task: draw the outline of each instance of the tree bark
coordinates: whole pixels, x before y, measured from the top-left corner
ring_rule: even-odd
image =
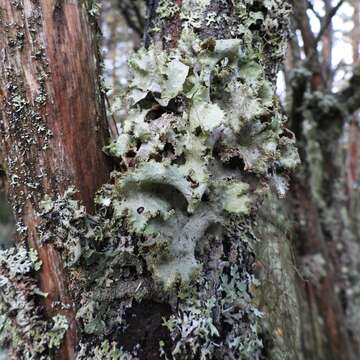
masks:
[[[77,196],[92,212],[94,192],[108,179],[110,169],[108,161],[102,152],[107,136],[105,111],[99,79],[99,64],[95,24],[91,23],[85,3],[81,1],[66,2],[54,0],[32,1],[20,1],[0,0],[0,20],[1,76],[0,80],[1,102],[1,137],[6,156],[7,175],[10,183],[9,196],[16,217],[20,240],[24,241],[28,247],[36,249],[43,264],[39,277],[39,287],[48,295],[44,303],[47,317],[60,313],[66,315],[70,325],[63,346],[56,355],[57,359],[74,359],[77,342],[77,328],[72,297],[68,290],[66,271],[58,251],[50,244],[41,244],[39,232],[39,203],[47,195],[54,198],[62,194],[70,186],[75,186],[78,191]],[[62,310],[54,304],[64,304],[70,310]]]
[[[104,109],[97,78],[98,72],[95,42],[84,3],[55,1],[2,1],[2,23],[1,44],[4,49],[1,85],[2,95],[2,133],[10,184],[10,195],[24,244],[38,251],[42,266],[39,278],[41,290],[48,293],[43,310],[34,285],[34,272],[22,264],[35,256],[30,250],[26,256],[20,245],[0,254],[1,286],[5,288],[0,306],[7,325],[6,338],[14,356],[44,355],[61,359],[135,358],[157,360],[160,356],[177,359],[255,358],[272,353],[296,354],[292,345],[298,342],[296,333],[281,328],[281,319],[285,318],[287,298],[283,299],[281,310],[276,309],[277,293],[271,303],[261,304],[257,302],[256,258],[267,246],[266,242],[256,251],[256,221],[264,197],[273,187],[282,197],[285,193],[288,174],[298,163],[293,134],[284,128],[284,119],[273,93],[277,71],[283,59],[288,29],[289,5],[279,0],[264,3],[244,1],[149,1],[146,46],[129,62],[133,74],[128,97],[131,107],[118,140],[107,147],[107,152],[118,159],[119,170],[112,175],[113,183],[103,186],[96,199],[95,213],[91,216],[93,192],[107,177],[108,167],[101,151],[104,141]],[[19,307],[12,302],[12,293],[24,300],[23,307],[35,311],[42,321],[27,314],[31,331],[18,323]],[[72,191],[65,191],[71,184],[80,191],[76,197],[86,205],[87,213],[72,197]],[[271,257],[263,256],[266,268],[275,269]],[[63,342],[61,329],[66,329],[61,314],[69,326]],[[40,265],[32,260],[30,269],[37,269]],[[48,339],[46,346],[38,340],[43,338]],[[53,350],[62,343],[60,351]]]

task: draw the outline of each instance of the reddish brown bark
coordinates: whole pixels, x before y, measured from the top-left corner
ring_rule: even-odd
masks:
[[[321,69],[319,57],[316,49],[317,43],[316,45],[317,40],[312,30],[310,20],[307,15],[308,3],[306,0],[293,0],[292,2],[294,9],[294,14],[298,27],[300,31],[303,42],[303,48],[306,58],[307,67],[311,70],[312,74],[311,79],[311,84],[312,90],[316,91],[322,86],[323,80],[323,75]]]
[[[182,22],[180,16],[180,12],[177,14],[172,18],[170,23],[168,27],[168,31],[170,32],[171,36],[171,44],[170,44],[172,48],[176,48],[182,29]],[[182,4],[182,0],[174,0],[175,4],[181,8]]]
[[[353,30],[351,36],[352,40],[353,52],[353,60],[354,64],[358,64],[360,60],[360,5],[358,1],[359,0],[352,0],[353,8],[354,8],[353,19],[354,25]]]
[[[331,88],[332,84],[332,71],[333,73],[332,64],[333,38],[333,26],[331,21],[330,23],[324,32],[322,39],[322,68],[325,79],[328,87]],[[325,0],[324,3],[325,11],[328,17],[332,9],[332,5],[330,0]]]
[[[292,192],[294,194],[296,215],[298,219],[303,219],[306,221],[302,226],[298,225],[295,229],[296,236],[297,256],[298,260],[313,254],[320,254],[325,260],[325,266],[326,274],[316,283],[299,278],[301,294],[306,301],[306,305],[310,318],[310,323],[303,322],[303,328],[302,335],[304,356],[309,359],[324,359],[345,360],[354,359],[352,344],[344,322],[345,315],[336,291],[336,284],[338,283],[336,263],[334,266],[334,256],[336,256],[336,250],[324,237],[320,221],[318,210],[314,201],[309,195],[308,190],[297,181],[294,185]],[[319,316],[321,316],[323,323],[320,322]]]
[[[67,289],[65,273],[59,252],[50,244],[41,245],[38,230],[38,203],[45,195],[56,196],[73,184],[78,190],[78,197],[91,212],[94,193],[108,177],[110,169],[102,150],[107,134],[105,112],[98,80],[98,66],[96,36],[84,3],[79,1],[42,0],[38,2],[27,0],[20,2],[0,0],[0,39],[1,59],[0,63],[1,127],[2,142],[10,184],[9,195],[18,222],[27,228],[22,237],[27,244],[37,250],[43,264],[39,279],[41,289],[48,294],[45,305],[47,317],[60,313],[66,315],[70,324],[63,346],[55,357],[59,359],[74,359],[77,341],[74,305]],[[54,307],[55,300],[70,306],[69,310],[61,310]]]

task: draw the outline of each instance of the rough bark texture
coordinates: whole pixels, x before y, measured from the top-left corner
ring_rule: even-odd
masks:
[[[9,195],[16,216],[19,239],[28,248],[36,249],[43,266],[38,276],[40,289],[49,295],[42,301],[45,306],[43,313],[45,319],[60,314],[65,315],[69,323],[63,346],[55,357],[61,359],[74,359],[77,342],[76,325],[73,300],[69,292],[66,273],[58,250],[51,244],[41,244],[39,229],[39,203],[46,195],[54,197],[61,195],[72,184],[79,190],[76,197],[84,203],[90,212],[93,208],[93,195],[109,176],[109,166],[102,149],[107,134],[105,112],[98,80],[99,70],[96,35],[89,18],[88,11],[83,1],[14,1],[0,0],[0,37],[1,59],[0,69],[1,113],[1,133],[2,145],[6,158],[6,171],[10,184]]]

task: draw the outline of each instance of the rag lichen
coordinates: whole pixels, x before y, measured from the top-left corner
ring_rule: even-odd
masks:
[[[242,45],[240,40],[209,40],[202,42],[191,32],[185,32],[177,50],[158,53],[154,47],[146,51],[139,52],[129,63],[135,77],[131,83],[129,97],[133,101],[130,113],[123,125],[123,130],[117,141],[107,148],[108,153],[119,158],[124,171],[114,176],[115,184],[111,198],[98,198],[99,202],[108,206],[118,220],[126,223],[130,233],[148,238],[144,243],[147,263],[156,278],[169,287],[178,279],[188,281],[192,272],[200,268],[195,256],[195,250],[210,227],[226,223],[229,214],[248,215],[257,198],[257,194],[265,190],[259,176],[264,176],[270,182],[279,183],[280,173],[294,168],[298,162],[297,154],[291,147],[294,142],[293,136],[283,130],[284,118],[274,109],[272,84],[266,81],[264,70]],[[176,72],[177,76],[168,76]]]

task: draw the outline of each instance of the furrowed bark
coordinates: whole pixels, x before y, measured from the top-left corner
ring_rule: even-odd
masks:
[[[350,125],[349,134],[349,143],[347,161],[348,190],[349,196],[349,209],[356,211],[356,206],[353,205],[358,201],[357,186],[359,179],[359,147],[360,135],[359,130],[360,120],[359,122],[360,114],[359,109],[357,109],[353,115],[354,118]],[[351,38],[353,51],[353,62],[356,67],[360,65],[360,4],[356,1],[352,1],[353,11],[354,9],[353,18],[354,27],[351,34]]]
[[[46,318],[60,313],[66,316],[70,325],[61,348],[55,357],[59,359],[74,359],[77,345],[77,328],[72,297],[68,290],[66,273],[60,255],[53,245],[41,243],[39,231],[39,202],[47,195],[54,197],[62,194],[70,186],[75,186],[78,191],[77,196],[92,212],[94,192],[105,182],[109,174],[109,165],[102,151],[107,136],[105,110],[98,78],[99,70],[96,35],[84,2],[80,1],[69,2],[53,0],[32,1],[28,0],[20,1],[0,0],[1,94],[1,130],[2,142],[6,155],[7,174],[10,185],[9,193],[21,236],[19,241],[24,241],[28,247],[36,249],[43,264],[39,277],[40,289],[49,295],[44,301]],[[69,310],[62,310],[56,307],[56,303],[63,304]]]

